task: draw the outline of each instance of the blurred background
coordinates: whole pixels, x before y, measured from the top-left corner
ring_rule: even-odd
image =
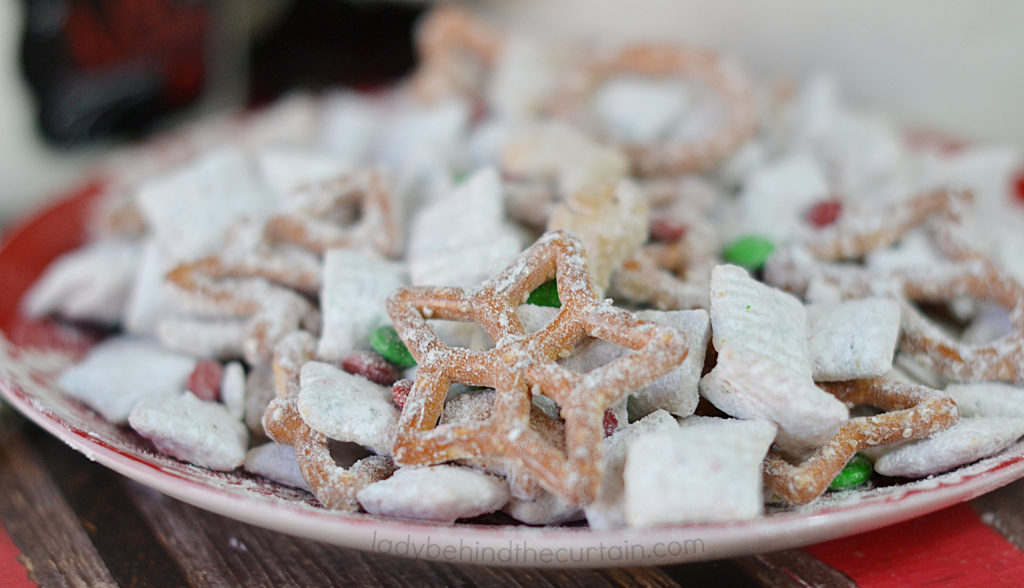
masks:
[[[400,78],[415,65],[410,36],[415,20],[430,3],[335,0],[5,0],[0,9],[0,225],[36,207],[75,182],[89,168],[155,130],[190,119],[264,103],[294,88],[318,88],[338,84],[371,87]],[[1024,1],[996,0],[972,3],[941,0],[830,2],[786,0],[758,3],[736,0],[523,0],[516,2],[481,0],[467,4],[514,29],[545,37],[611,40],[659,39],[680,41],[713,47],[739,59],[758,77],[798,79],[817,72],[835,73],[846,96],[916,127],[928,128],[959,137],[1024,145]]]
[[[413,68],[411,30],[424,5],[404,2],[352,2],[325,0],[1,0],[0,5],[0,176],[0,225],[39,206],[83,176],[86,171],[153,132],[177,124],[265,103],[295,88],[315,89],[333,85],[375,86],[395,80]]]

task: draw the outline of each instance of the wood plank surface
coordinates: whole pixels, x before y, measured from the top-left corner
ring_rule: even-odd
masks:
[[[678,586],[677,580],[657,568],[630,568],[602,570],[517,569],[437,563],[362,552],[274,532],[201,510],[142,486],[92,462],[35,427],[27,424],[24,432],[13,435],[0,449],[0,492],[0,516],[16,544],[22,549],[24,562],[32,568],[31,579],[44,586],[342,586],[365,585],[404,586]],[[45,502],[37,500],[35,508],[25,508],[21,503],[38,488],[48,489]],[[56,513],[54,524],[39,528],[33,522]],[[88,562],[77,571],[70,559]],[[67,569],[72,572],[62,584]]]
[[[78,518],[47,471],[38,453],[19,435],[13,435],[6,440],[0,450],[0,515],[8,532],[23,554],[22,562],[27,568],[30,579],[43,586],[114,586],[115,582]]]
[[[36,427],[25,423],[0,443],[0,520],[16,547],[31,580],[42,586],[343,586],[366,585],[397,586],[524,586],[532,588],[552,586],[857,586],[851,578],[803,548],[709,562],[644,568],[598,569],[517,569],[438,563],[363,552],[282,534],[210,513],[165,496],[94,463]],[[1024,541],[1024,482],[1018,482],[973,501],[969,510],[1008,540],[1012,550],[1020,550]],[[944,553],[943,558],[956,558],[956,553]]]
[[[735,563],[754,578],[757,585],[778,588],[813,586],[828,586],[838,588],[858,586],[855,582],[843,573],[827,565],[810,554],[801,550],[788,550],[784,551],[737,558]]]

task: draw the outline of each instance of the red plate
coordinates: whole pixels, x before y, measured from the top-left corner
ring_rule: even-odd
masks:
[[[588,566],[650,565],[703,560],[795,547],[853,534],[910,519],[977,496],[1024,476],[1024,443],[1018,443],[999,455],[946,474],[901,485],[829,495],[804,508],[773,513],[752,521],[685,525],[681,524],[642,529],[592,530],[584,528],[542,528],[465,524],[431,524],[340,513],[322,509],[309,495],[242,472],[220,473],[189,465],[158,453],[131,431],[113,426],[82,405],[60,394],[52,385],[54,375],[94,341],[90,334],[48,321],[28,321],[17,311],[23,294],[53,258],[83,241],[86,210],[101,188],[96,181],[11,230],[0,248],[0,275],[4,276],[4,287],[0,291],[0,329],[12,345],[0,338],[0,394],[23,414],[77,450],[111,469],[171,496],[222,515],[283,532],[365,550],[443,561],[520,566]]]

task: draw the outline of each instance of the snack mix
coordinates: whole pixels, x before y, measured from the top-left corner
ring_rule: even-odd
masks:
[[[757,83],[730,59],[702,49],[656,44],[611,47],[559,45],[505,32],[456,7],[438,6],[418,25],[419,70],[387,91],[295,95],[261,111],[164,135],[119,160],[89,222],[91,241],[52,264],[26,299],[26,313],[118,328],[59,378],[59,387],[112,422],[132,428],[161,452],[214,471],[239,469],[308,491],[327,509],[448,522],[496,512],[533,526],[586,520],[594,528],[751,519],[814,502],[945,472],[1000,452],[1024,435],[1024,199],[1019,178],[1024,162],[1012,148],[956,144],[913,133],[843,104],[832,80],[820,76],[803,83]]]

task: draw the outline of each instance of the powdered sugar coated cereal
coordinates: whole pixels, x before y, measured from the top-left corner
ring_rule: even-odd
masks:
[[[69,395],[80,400],[98,412],[110,422],[121,424],[127,422],[129,414],[137,402],[148,397],[165,397],[177,395],[185,390],[187,381],[194,368],[196,362],[193,358],[163,349],[149,340],[126,336],[109,339],[93,347],[83,360],[63,373],[58,380],[58,386]]]
[[[358,443],[371,449],[380,454],[390,455],[398,420],[398,411],[393,402],[391,388],[376,384],[362,377],[347,373],[329,364],[314,361],[306,363],[301,370],[298,404],[299,412],[310,427],[332,439]]]
[[[361,490],[357,495],[360,505],[370,513],[387,516],[448,522],[492,512],[502,507],[509,500],[509,492],[506,484],[494,476],[470,469],[456,466],[441,465],[426,467],[402,468],[386,480],[372,484]]]
[[[248,439],[248,431],[243,423],[232,416],[223,405],[204,401],[189,393],[177,395],[143,399],[133,408],[128,421],[134,430],[151,441],[160,451],[196,465],[220,471],[231,471],[244,463]]]

